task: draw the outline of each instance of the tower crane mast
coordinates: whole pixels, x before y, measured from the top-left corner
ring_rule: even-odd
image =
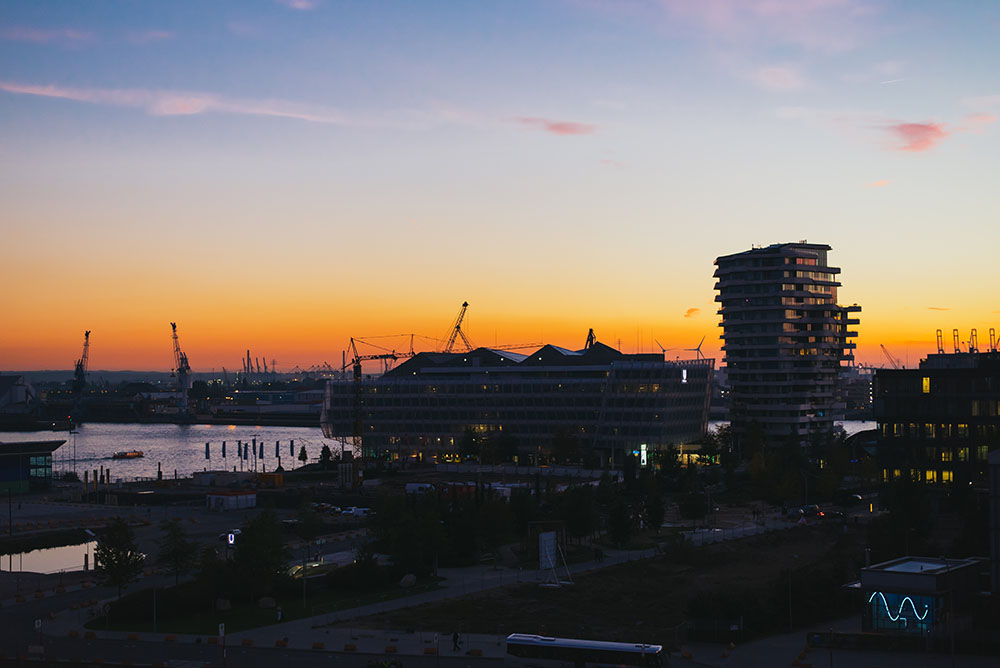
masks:
[[[177,378],[178,386],[180,393],[180,398],[178,403],[178,407],[181,411],[186,413],[188,408],[187,399],[188,390],[192,387],[191,370],[187,356],[180,348],[176,322],[171,322],[174,360],[175,367],[174,372]]]
[[[467,351],[471,351],[473,347],[461,327],[469,304],[466,300],[462,305],[459,313],[452,327],[443,352],[448,353],[452,352],[456,340],[459,336],[464,344]]]
[[[75,363],[74,378],[72,388],[75,397],[81,395],[86,384],[86,376],[89,360],[89,336],[92,331],[86,330],[82,355]]]

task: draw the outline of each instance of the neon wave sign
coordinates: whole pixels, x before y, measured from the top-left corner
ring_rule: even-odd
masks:
[[[922,621],[929,615],[929,606],[924,604],[923,615],[917,612],[914,601],[910,596],[906,596],[900,601],[898,609],[895,615],[891,612],[887,601],[885,595],[880,592],[874,592],[869,599],[868,603],[872,603],[876,596],[880,597],[888,617],[891,621],[896,622],[902,621],[904,628],[907,627],[909,619],[903,616],[904,608],[908,602],[914,616],[917,620]],[[878,604],[876,603],[876,609]]]

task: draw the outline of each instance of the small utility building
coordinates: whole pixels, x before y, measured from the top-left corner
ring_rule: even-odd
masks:
[[[52,483],[52,452],[64,444],[66,440],[51,440],[49,441],[34,441],[7,443],[0,442],[0,492],[26,493],[38,489],[44,489]]]
[[[908,556],[861,569],[860,585],[865,606],[862,617],[862,631],[867,632],[913,635],[936,639],[948,638],[953,632],[960,635],[971,626],[971,600],[976,595],[978,575],[981,565],[978,559],[951,559]]]

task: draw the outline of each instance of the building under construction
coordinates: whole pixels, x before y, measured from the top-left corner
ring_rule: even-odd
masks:
[[[620,466],[626,454],[644,455],[669,445],[690,442],[705,434],[714,360],[665,361],[663,354],[624,354],[595,340],[592,333],[585,348],[576,351],[546,344],[529,355],[485,347],[463,352],[428,352],[416,354],[381,376],[329,381],[327,387],[321,424],[326,438],[353,440],[357,454],[383,459],[431,459],[444,454],[462,457],[470,436],[497,439],[501,434],[512,451],[508,457],[521,464],[534,463],[548,455],[556,439],[574,439],[582,456],[602,465]]]

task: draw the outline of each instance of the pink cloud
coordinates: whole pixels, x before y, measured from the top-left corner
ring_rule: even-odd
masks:
[[[873,188],[880,188],[888,186],[890,183],[890,181],[886,179],[880,179],[866,184],[866,187]]]
[[[596,125],[582,123],[569,121],[558,121],[544,118],[534,117],[519,117],[513,120],[518,123],[524,126],[545,131],[551,134],[560,135],[578,135],[591,134],[595,133],[597,129]]]
[[[70,100],[95,104],[144,109],[148,114],[159,116],[193,115],[211,112],[288,118],[326,124],[346,124],[347,120],[335,110],[325,107],[305,105],[285,100],[254,100],[230,98],[210,93],[137,89],[72,88],[49,85],[39,85],[0,81],[0,89],[9,93]]]
[[[997,120],[997,116],[987,113],[977,113],[966,116],[964,120],[968,123],[985,124],[993,123]]]
[[[898,123],[887,127],[888,131],[901,143],[894,150],[913,152],[920,152],[929,150],[942,140],[949,136],[949,132],[945,130],[943,124],[932,122],[924,123]]]
[[[139,45],[172,39],[175,35],[173,32],[164,30],[157,30],[138,31],[133,31],[129,33],[127,37],[128,41],[134,44]]]
[[[74,29],[60,29],[44,30],[22,27],[14,27],[0,30],[0,39],[11,41],[33,42],[38,44],[59,43],[70,45],[93,41],[95,37],[93,33]]]
[[[319,6],[319,0],[277,0],[278,3],[292,9],[303,11],[308,11],[314,9]]]
[[[620,168],[624,166],[624,163],[613,159],[605,158],[600,160],[600,163],[607,166],[616,168]]]

